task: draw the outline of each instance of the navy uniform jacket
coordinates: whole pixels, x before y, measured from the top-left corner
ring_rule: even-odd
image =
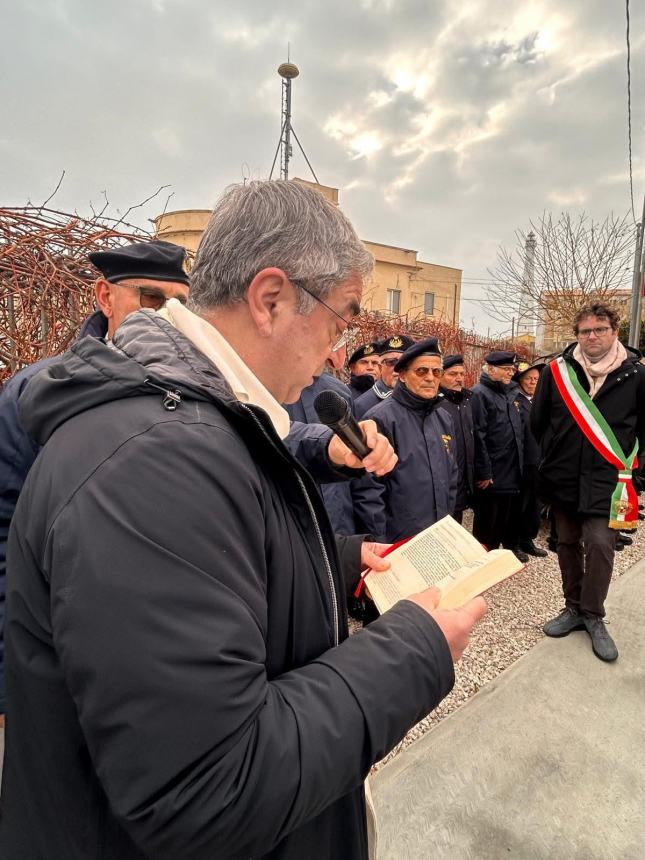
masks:
[[[317,425],[320,429],[321,434],[327,438],[327,445],[332,433],[330,429],[321,424],[313,405],[316,396],[323,391],[332,390],[338,392],[352,407],[352,397],[348,387],[330,374],[324,373],[309,386],[302,391],[300,399],[294,403],[285,405],[292,422],[301,422],[306,425]],[[325,506],[335,533],[343,535],[355,534],[352,497],[349,482],[345,479],[344,482],[319,484]],[[302,460],[295,448],[298,441],[297,426],[283,441],[295,457]],[[359,473],[354,470],[354,477]],[[314,428],[310,426],[309,433]]]
[[[452,417],[454,428],[455,454],[457,460],[459,475],[459,480],[455,510],[462,511],[469,506],[474,489],[474,466],[475,448],[473,418],[471,404],[472,390],[465,388],[460,391],[453,391],[440,387],[440,392],[444,395],[439,402],[439,406],[447,411]]]
[[[518,493],[520,489],[523,461],[523,441],[524,429],[521,415],[517,384],[513,383],[507,385],[491,380],[487,373],[482,373],[479,383],[474,386],[472,404],[475,438],[475,482],[492,479],[493,483],[486,492]]]
[[[458,471],[454,448],[454,432],[452,419],[445,410],[437,408],[440,397],[429,401],[413,394],[399,381],[391,396],[368,412],[365,418],[375,420],[380,431],[388,438],[398,455],[399,461],[393,471],[380,479],[368,474],[356,484],[355,497],[360,490],[371,492],[366,508],[370,520],[365,523],[366,529],[373,535],[390,543],[415,534],[454,511],[457,491]]]
[[[367,413],[372,408],[380,403],[392,394],[393,389],[388,386],[379,378],[370,389],[356,399],[354,405],[354,413],[357,419],[362,419]]]

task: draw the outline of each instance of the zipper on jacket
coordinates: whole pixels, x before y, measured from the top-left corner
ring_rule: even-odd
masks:
[[[300,475],[296,471],[295,474],[306,502],[309,511],[312,518],[323,558],[329,583],[332,607],[333,619],[334,643],[335,647],[339,645],[339,621],[338,600],[329,558],[312,502]],[[273,444],[273,442],[260,421],[253,411],[245,404],[240,402],[239,405],[249,412],[265,437]]]
[[[163,387],[154,383],[148,378],[146,378],[143,383],[157,390],[164,394],[162,405],[168,411],[175,411],[181,402],[181,394],[178,390],[166,389]]]

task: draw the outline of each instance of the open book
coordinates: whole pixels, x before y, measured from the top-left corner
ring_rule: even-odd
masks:
[[[379,611],[384,612],[401,599],[432,586],[438,587],[443,594],[438,608],[447,609],[456,608],[522,569],[523,565],[510,550],[495,550],[487,552],[473,536],[450,516],[446,516],[404,544],[387,555],[392,567],[383,573],[367,573],[365,583]]]

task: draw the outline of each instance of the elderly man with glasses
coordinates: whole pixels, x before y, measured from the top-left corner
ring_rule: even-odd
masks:
[[[558,616],[544,623],[544,633],[552,637],[563,637],[575,630],[586,629],[590,637],[593,651],[599,659],[610,662],[618,658],[618,650],[604,623],[604,603],[612,576],[616,539],[621,529],[632,531],[638,522],[638,504],[632,478],[645,459],[645,367],[637,350],[624,346],[618,339],[619,316],[613,308],[600,302],[582,306],[574,320],[574,330],[577,340],[543,370],[533,400],[531,415],[532,430],[541,444],[542,453],[537,487],[542,498],[552,506],[557,534],[557,548],[565,606]]]
[[[358,635],[348,638],[345,594],[360,578],[362,537],[336,542],[315,483],[282,443],[291,423],[281,403],[296,402],[356,314],[373,261],[342,212],[312,189],[287,181],[253,182],[228,188],[214,209],[191,272],[191,310],[172,299],[158,312],[143,308],[123,321],[109,344],[87,338],[56,365],[30,382],[21,405],[29,431],[45,445],[21,492],[10,535],[7,641],[9,662],[8,727],[0,825],[1,857],[101,857],[107,860],[234,857],[363,860],[368,857],[365,779],[373,765],[448,693],[454,681],[453,661],[459,658],[486,603],[480,598],[454,611],[437,610],[437,590],[429,589],[400,602]]]
[[[520,561],[528,562],[528,555],[518,547],[513,506],[519,503],[523,462],[524,425],[521,416],[517,384],[511,381],[515,371],[516,355],[510,351],[494,350],[485,356],[485,364],[478,383],[473,387],[472,408],[475,439],[475,479],[473,535],[490,550],[503,546],[512,550]]]
[[[369,411],[365,417],[373,419],[381,432],[390,440],[399,456],[399,462],[392,472],[378,479],[368,475],[356,483],[355,496],[359,495],[359,488],[369,497],[364,525],[371,534],[392,542],[411,536],[454,511],[458,484],[458,468],[455,452],[453,420],[446,411],[438,408],[441,398],[439,386],[442,375],[442,358],[437,338],[431,337],[412,345],[399,358],[394,368],[399,376],[392,395]]]

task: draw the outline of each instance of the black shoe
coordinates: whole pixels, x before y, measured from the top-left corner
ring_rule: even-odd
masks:
[[[624,545],[620,540],[617,540],[615,546],[615,551],[618,552],[623,551],[625,547],[625,543]]]
[[[520,545],[520,549],[526,553],[532,556],[537,557],[545,557],[548,555],[547,551],[535,545],[532,539],[521,544]]]
[[[608,632],[605,623],[601,617],[597,616],[585,615],[583,618],[585,627],[591,638],[593,651],[598,658],[607,662],[612,662],[616,660],[618,656],[617,648],[612,638]]]
[[[633,538],[624,534],[620,532],[617,538],[617,543],[619,542],[626,546],[629,546],[633,544]]]
[[[557,542],[556,538],[548,537],[546,542],[548,550],[554,553],[558,552],[557,551]]]
[[[546,622],[543,627],[543,631],[547,636],[557,638],[564,637],[574,630],[583,629],[585,626],[585,620],[576,608],[566,607],[556,617]]]
[[[529,555],[518,546],[509,547],[513,553],[519,561],[525,564],[529,562]]]

